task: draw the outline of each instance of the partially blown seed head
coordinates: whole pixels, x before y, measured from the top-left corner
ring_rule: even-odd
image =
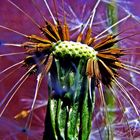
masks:
[[[1,102],[0,103],[0,122],[6,125],[5,130],[9,130],[11,139],[22,139],[21,128],[24,128],[22,132],[38,127],[39,134],[44,132],[40,128],[44,126],[45,109],[44,108],[47,104],[47,98],[49,94],[52,99],[56,95],[66,100],[65,93],[73,93],[80,81],[76,81],[78,76],[74,77],[72,74],[77,72],[78,65],[82,60],[83,64],[81,67],[82,71],[81,75],[86,76],[88,80],[89,96],[92,100],[91,90],[95,84],[96,97],[95,100],[95,109],[93,115],[93,127],[90,139],[104,139],[105,135],[107,140],[109,138],[124,139],[132,139],[139,138],[140,126],[139,120],[140,114],[139,93],[140,95],[139,77],[140,73],[139,62],[140,46],[139,38],[140,26],[139,7],[137,9],[138,0],[133,1],[111,0],[100,0],[96,1],[92,0],[83,1],[83,0],[78,1],[69,0],[39,1],[35,0],[22,2],[9,0],[1,2],[0,16],[0,34],[1,46],[0,64],[1,68],[0,75]],[[0,139],[9,139],[6,132],[0,129]],[[29,133],[25,133],[30,140],[35,136],[36,132],[30,130]],[[63,67],[55,71],[56,65],[68,65],[73,68],[69,69]],[[76,82],[73,82],[68,75],[63,75],[63,70],[66,70]],[[18,125],[10,122],[9,119],[14,122],[19,121]],[[26,96],[25,103],[21,102]],[[47,91],[52,91],[46,96]],[[15,132],[12,130],[14,125]],[[76,95],[71,94],[75,97]],[[6,121],[8,117],[8,122]]]

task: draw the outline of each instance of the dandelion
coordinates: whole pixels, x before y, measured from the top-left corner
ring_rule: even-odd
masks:
[[[139,96],[140,92],[138,80],[140,72],[139,63],[139,39],[140,20],[135,10],[130,7],[136,7],[136,2],[126,1],[91,0],[85,1],[79,0],[74,2],[70,0],[50,1],[44,0],[40,1],[34,0],[21,2],[8,0],[1,3],[0,33],[1,49],[0,61],[1,69],[0,73],[1,91],[0,114],[0,121],[5,130],[0,130],[1,139],[8,139],[12,136],[12,139],[37,139],[50,140],[77,139],[81,140],[104,139],[132,139],[139,138],[139,118],[140,114],[139,107]],[[10,137],[5,133],[6,129],[10,133]]]

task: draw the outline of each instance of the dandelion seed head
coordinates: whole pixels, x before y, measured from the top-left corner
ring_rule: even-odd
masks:
[[[60,55],[64,60],[68,54],[70,59],[76,56],[76,57],[80,58],[84,55],[86,59],[93,58],[88,61],[88,69],[87,76],[89,73],[97,80],[96,87],[96,97],[95,108],[93,118],[93,129],[91,133],[90,139],[102,139],[107,133],[109,127],[111,127],[115,139],[124,139],[129,138],[131,129],[133,138],[138,137],[138,135],[140,126],[137,118],[138,116],[132,103],[133,101],[138,111],[140,106],[138,102],[139,96],[138,90],[121,79],[118,79],[122,76],[131,83],[139,88],[138,75],[139,69],[137,72],[124,70],[122,64],[124,62],[130,62],[128,65],[136,64],[136,67],[139,67],[139,55],[135,56],[135,53],[139,53],[139,49],[135,49],[133,48],[139,46],[139,36],[126,37],[132,34],[139,30],[139,10],[134,10],[138,1],[127,1],[117,0],[116,3],[119,9],[118,16],[118,20],[130,15],[131,17],[116,26],[118,28],[118,32],[125,31],[119,34],[114,40],[126,38],[108,47],[102,48],[99,47],[103,40],[109,35],[113,33],[111,28],[101,35],[102,39],[97,40],[97,42],[89,45],[84,42],[84,38],[81,42],[76,42],[76,39],[80,32],[85,28],[83,35],[85,37],[88,27],[91,23],[87,23],[94,6],[96,2],[90,0],[86,1],[82,0],[73,2],[72,0],[64,0],[64,10],[62,2],[58,0],[56,5],[57,11],[55,10],[53,1],[47,1],[50,8],[55,18],[55,20],[60,19],[60,25],[64,25],[64,14],[66,15],[66,19],[70,32],[70,41],[55,41],[54,37],[51,45],[43,41],[44,37],[28,17],[14,7],[8,2],[1,2],[1,13],[0,24],[14,29],[22,33],[30,36],[30,39],[26,37],[26,39],[18,34],[2,29],[0,29],[2,33],[0,36],[2,41],[0,42],[1,50],[1,54],[8,52],[20,50],[24,50],[27,54],[14,57],[12,55],[5,58],[1,58],[2,62],[0,63],[2,71],[4,70],[13,63],[18,62],[19,59],[24,60],[24,64],[19,72],[13,74],[8,77],[8,80],[4,80],[0,86],[2,97],[11,89],[20,77],[19,75],[23,75],[23,71],[28,71],[33,65],[37,65],[31,72],[26,84],[21,87],[13,100],[7,110],[4,114],[4,118],[0,119],[2,126],[6,127],[12,139],[17,139],[20,132],[29,136],[29,138],[42,139],[35,136],[40,136],[43,130],[41,129],[44,125],[45,112],[44,108],[47,104],[47,93],[43,94],[45,90],[44,86],[42,86],[38,99],[36,101],[34,108],[35,111],[33,117],[33,126],[35,126],[36,130],[32,127],[29,129],[24,129],[24,125],[28,118],[21,119],[18,124],[13,118],[15,116],[26,109],[31,112],[30,108],[34,97],[34,94],[36,77],[45,67],[47,72],[49,72],[47,68],[51,66],[51,60],[50,56],[51,52],[50,45],[56,46],[53,54],[56,58],[55,62],[59,62]],[[108,22],[111,18],[107,17],[107,6],[112,5],[111,1],[107,0],[102,0],[98,6],[92,26],[92,37],[97,36],[109,27]],[[47,75],[45,80],[49,80],[44,85],[48,85],[52,92],[51,94],[57,94],[62,97],[67,91],[72,93],[77,87],[70,82],[70,87],[59,82],[66,77],[64,76],[60,79],[56,78],[53,72]],[[45,24],[43,19],[31,1],[20,1],[15,0],[14,2],[32,17],[42,27],[43,33],[45,26]],[[43,1],[35,0],[36,4],[46,18],[53,24],[53,20]],[[109,93],[111,98],[115,98],[117,103],[112,107],[105,98],[107,108],[103,105],[103,101],[100,94],[103,90],[103,96],[107,96],[106,92]],[[121,49],[114,49],[117,45],[124,50],[132,49],[132,55],[121,55]],[[77,72],[77,67],[73,62],[67,61],[68,65],[72,65],[73,69],[71,71]],[[109,115],[111,122],[107,122],[105,115],[106,111]],[[31,34],[38,35],[43,40],[36,38],[32,38]],[[4,134],[2,138],[9,139],[8,137],[5,137],[5,133],[1,129],[0,134]],[[113,94],[105,89],[112,87]],[[104,52],[106,50],[112,51],[111,54],[107,58],[105,57],[111,52]],[[22,47],[11,47],[14,43],[18,46],[22,45]],[[19,107],[14,108],[14,104],[17,103],[17,99]],[[101,82],[104,88],[98,87],[100,82]],[[131,29],[127,28],[135,24],[136,26]],[[94,65],[95,69],[91,68],[90,65]],[[18,67],[13,67],[10,71],[17,68]],[[112,120],[111,114],[115,114]],[[36,122],[39,122],[40,126],[38,126]],[[131,103],[128,97],[132,99]],[[7,72],[3,77],[8,74],[8,70]],[[8,15],[12,12],[12,16]],[[57,34],[55,38],[59,38]],[[117,98],[122,104],[121,106]],[[114,54],[114,51],[119,52]],[[12,119],[10,121],[6,118]],[[105,53],[106,56],[102,56]],[[126,95],[128,95],[126,99]]]
[[[61,42],[54,47],[54,55],[59,58],[59,57],[66,58],[66,55],[72,58],[80,58],[85,57],[86,59],[90,58],[94,57],[92,58],[96,57],[96,55],[98,52],[93,49],[94,48],[87,46],[89,45],[83,44],[82,44],[79,42],[67,41],[63,41],[65,42]]]

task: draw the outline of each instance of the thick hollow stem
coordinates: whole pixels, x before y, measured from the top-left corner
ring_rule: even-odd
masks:
[[[61,94],[59,92],[59,95],[56,93],[52,96],[49,97],[49,101],[47,107],[47,111],[45,124],[45,128],[43,140],[88,140],[90,132],[91,126],[93,109],[94,105],[94,100],[92,100],[91,99],[89,95],[88,79],[86,75],[82,75],[81,72],[83,67],[83,63],[79,63],[78,65],[73,64],[71,64],[73,65],[66,70],[68,71],[64,70],[65,69],[61,67],[60,68],[61,64],[57,65],[57,73],[55,73],[58,77],[56,82],[59,83],[60,88],[62,88],[62,92],[64,89],[61,87],[65,87],[65,92]],[[92,99],[94,98],[94,80],[92,80],[92,84],[91,88],[92,94]],[[75,65],[75,67],[77,67],[74,72],[72,66]],[[55,88],[50,91],[51,92],[54,90],[55,93]]]

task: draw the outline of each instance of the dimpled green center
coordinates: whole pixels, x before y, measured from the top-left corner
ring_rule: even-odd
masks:
[[[64,58],[68,57],[73,58],[80,58],[80,59],[82,58],[87,59],[96,57],[97,52],[91,47],[85,44],[79,43],[81,42],[65,41],[62,41],[58,42],[53,45],[53,50],[54,48],[53,53],[54,55],[59,58]]]

